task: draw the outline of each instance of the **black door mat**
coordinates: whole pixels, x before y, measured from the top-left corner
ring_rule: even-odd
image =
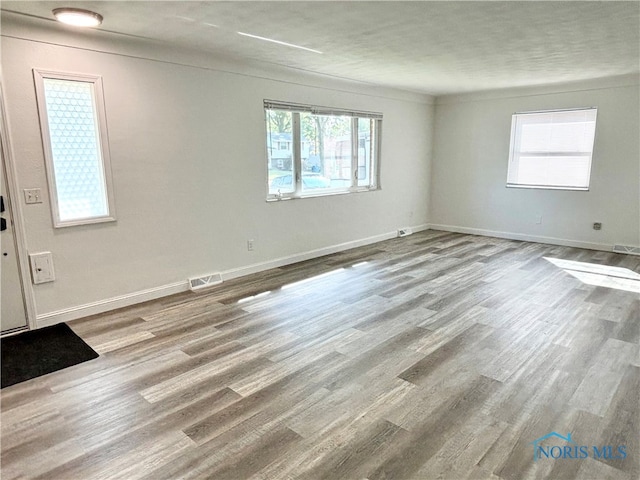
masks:
[[[6,387],[87,361],[98,357],[99,355],[77,335],[72,330],[66,323],[56,325],[26,332],[0,339],[1,365],[1,388]]]

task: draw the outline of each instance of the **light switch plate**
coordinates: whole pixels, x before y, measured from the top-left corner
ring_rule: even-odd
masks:
[[[37,253],[29,254],[30,263],[33,283],[38,284],[55,281],[55,276],[52,256],[51,252],[41,252]]]
[[[33,204],[42,203],[42,194],[40,188],[35,188],[31,189],[23,189],[26,204]]]

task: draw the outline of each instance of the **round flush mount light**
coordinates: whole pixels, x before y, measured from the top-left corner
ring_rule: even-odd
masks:
[[[52,12],[56,19],[62,23],[75,26],[84,27],[94,27],[100,25],[102,22],[103,18],[100,14],[87,10],[75,8],[68,8],[55,8]]]

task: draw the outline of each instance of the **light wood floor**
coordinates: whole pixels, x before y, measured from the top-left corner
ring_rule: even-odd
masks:
[[[640,272],[640,257],[434,231],[428,231],[227,282],[206,294],[186,293],[111,313],[69,323],[101,355],[98,359],[2,390],[2,479],[27,478],[65,479],[274,478],[337,479],[526,479],[530,478],[639,479],[640,299],[637,292],[591,285],[604,279],[624,288],[638,288],[631,272]],[[579,446],[626,445],[627,459],[533,459],[533,440],[553,431],[570,435]],[[596,264],[628,269],[589,273]],[[543,257],[579,262],[558,266]]]

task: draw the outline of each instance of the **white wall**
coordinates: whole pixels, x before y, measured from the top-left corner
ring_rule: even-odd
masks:
[[[466,232],[486,234],[610,250],[614,244],[640,246],[640,213],[639,88],[637,75],[586,84],[487,93],[454,97],[437,98],[432,175],[430,222],[434,227]],[[597,126],[590,188],[588,192],[551,190],[506,188],[510,136],[511,115],[515,112],[588,106],[598,106]],[[592,230],[593,222],[602,222],[602,231]],[[538,215],[542,215],[542,224],[535,223]]]
[[[168,285],[183,289],[188,277],[211,272],[230,271],[307,252],[344,248],[345,244],[382,238],[399,227],[425,225],[428,221],[430,152],[433,110],[432,98],[289,72],[214,61],[193,52],[177,53],[168,47],[145,49],[139,44],[129,46],[101,32],[97,41],[86,33],[67,34],[51,26],[41,28],[3,20],[2,53],[3,83],[19,190],[42,187],[46,201],[39,205],[22,205],[28,251],[52,251],[57,279],[53,283],[33,286],[39,318],[51,321],[76,317],[117,304],[81,310],[77,307]],[[382,190],[366,193],[266,203],[266,157],[263,103],[265,99],[383,112],[382,167]],[[103,75],[103,79],[116,206],[117,222],[58,229],[52,228],[43,155],[32,75],[32,68]],[[245,240],[255,239],[255,251],[248,253]]]

